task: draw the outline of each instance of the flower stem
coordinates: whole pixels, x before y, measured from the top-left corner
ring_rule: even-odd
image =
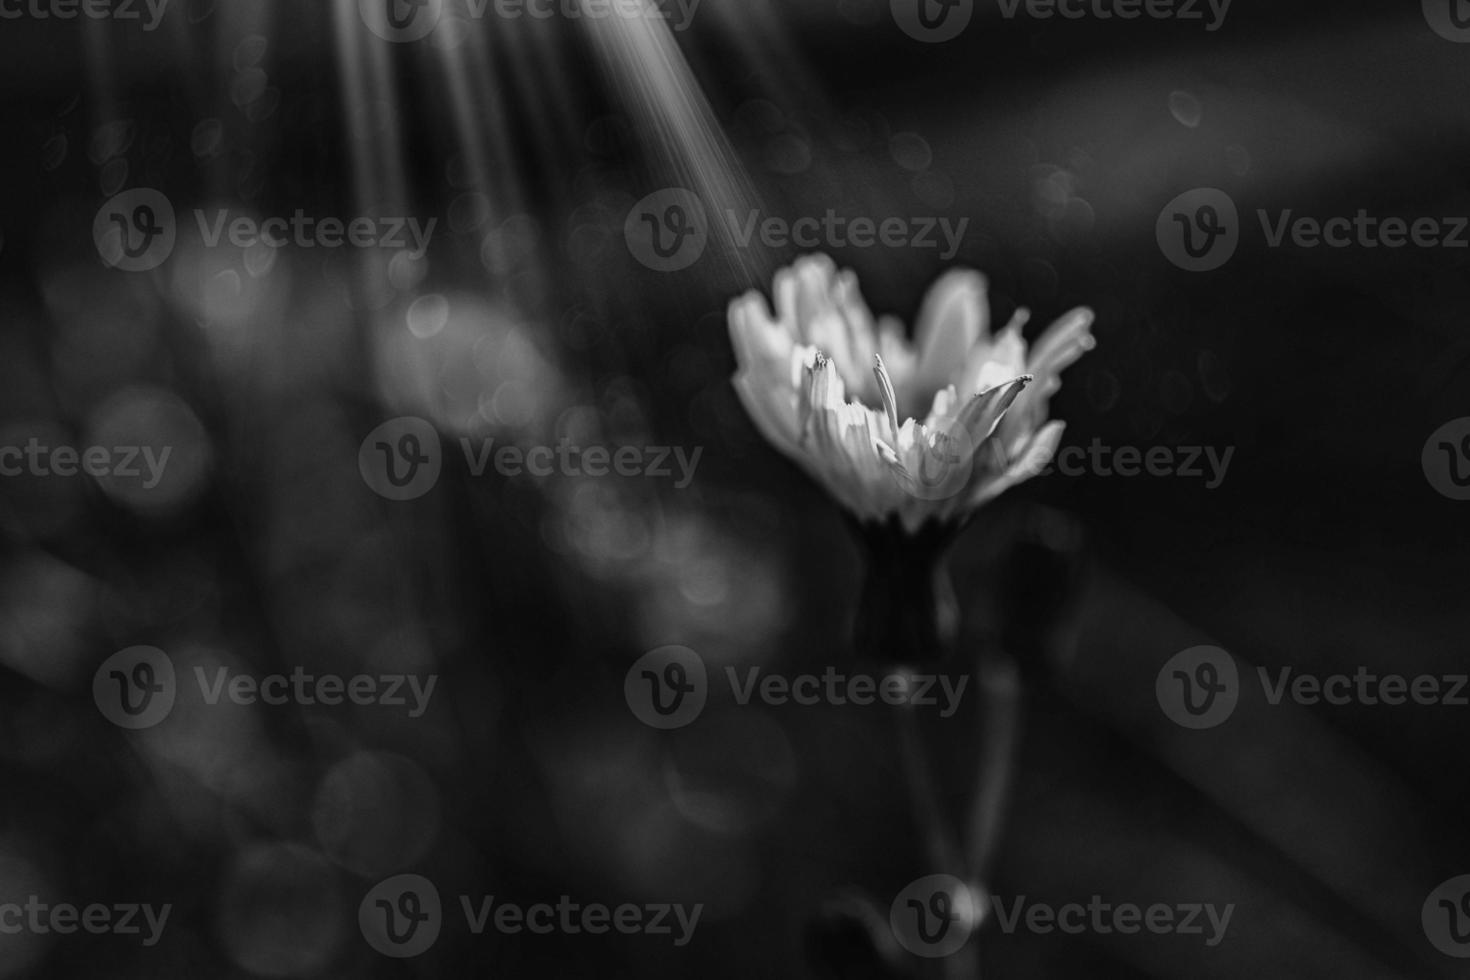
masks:
[[[917,665],[944,661],[953,650],[958,632],[958,605],[945,563],[954,529],[927,525],[914,533],[907,532],[895,520],[882,524],[852,522],[855,535],[865,548],[866,570],[854,626],[854,645],[860,658],[879,663]]]

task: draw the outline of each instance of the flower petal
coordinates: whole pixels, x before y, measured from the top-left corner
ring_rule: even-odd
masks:
[[[1017,401],[1002,427],[1007,441],[1012,443],[1029,436],[1047,417],[1051,397],[1061,388],[1060,373],[1096,345],[1090,330],[1095,317],[1090,309],[1078,307],[1051,324],[1033,348],[1027,361],[1027,370],[1035,374],[1037,380]]]
[[[1065,314],[1051,325],[1034,344],[1027,362],[1027,369],[1036,374],[1058,374],[1095,346],[1096,342],[1090,331],[1095,318],[1093,311],[1085,307],[1078,307]]]
[[[752,374],[742,373],[731,380],[741,402],[757,429],[768,442],[788,456],[797,457],[802,451],[800,446],[801,432],[798,417],[798,399],[790,390],[774,391]]]
[[[769,318],[763,298],[756,293],[750,293],[729,304],[729,327],[738,367],[733,383],[744,406],[763,435],[777,447],[788,453],[796,452],[800,433],[796,393],[790,383],[792,361],[797,354],[786,331]]]
[[[980,273],[968,270],[953,270],[943,275],[929,290],[917,321],[915,339],[918,357],[911,395],[925,401],[935,390],[955,380],[965,362],[966,354],[981,340],[989,337],[987,283]]]
[[[975,348],[967,362],[963,376],[962,389],[968,393],[976,393],[986,390],[1027,372],[1027,346],[1021,330],[1029,314],[1019,309],[1008,325],[998,333],[990,344]]]
[[[871,315],[858,289],[855,275],[849,270],[839,271],[830,258],[824,255],[801,256],[789,269],[784,269],[777,275],[776,296],[777,307],[783,324],[788,324],[797,342],[820,348],[833,360],[848,389],[865,402],[876,401],[878,394],[867,368],[878,348]]]
[[[1065,427],[1062,421],[1052,421],[1035,434],[1029,443],[1006,471],[996,478],[980,486],[968,502],[967,507],[976,508],[996,497],[1009,488],[1030,479],[1046,468],[1054,457]]]
[[[1010,406],[1033,379],[1030,375],[1022,375],[979,394],[969,401],[957,415],[957,426],[962,427],[976,447],[989,438]]]
[[[892,493],[886,478],[886,466],[873,432],[876,415],[859,403],[842,401],[842,382],[832,361],[820,355],[813,367],[808,399],[812,407],[805,429],[805,444],[820,482],[853,513],[864,519],[878,519],[893,506]]]
[[[730,302],[727,317],[738,368],[742,370],[760,369],[768,365],[779,365],[784,367],[795,344],[788,333],[770,317],[764,299],[759,293],[752,291]]]

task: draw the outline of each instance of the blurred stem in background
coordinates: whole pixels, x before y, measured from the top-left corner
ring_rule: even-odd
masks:
[[[970,872],[982,883],[988,883],[1000,839],[1018,751],[1022,718],[1022,681],[1014,661],[1000,650],[991,657],[978,657],[975,670],[979,705],[975,781],[966,822],[965,852]]]

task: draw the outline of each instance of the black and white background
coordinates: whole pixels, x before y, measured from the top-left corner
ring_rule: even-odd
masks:
[[[1470,975],[1470,789],[1466,630],[1470,623],[1470,8],[1460,0],[1342,5],[1190,0],[662,0],[650,10],[631,0],[0,0],[0,978],[809,977],[1445,978]],[[941,873],[914,809],[893,705],[740,701],[723,677],[889,671],[854,654],[865,560],[834,501],[760,435],[735,394],[726,304],[809,251],[855,270],[872,308],[912,323],[930,284],[953,265],[985,272],[996,324],[1024,305],[1038,329],[1079,304],[1094,309],[1097,347],[1070,368],[1050,408],[1074,454],[981,508],[947,554],[962,617],[959,654],[927,670],[970,681],[954,712],[916,711],[940,823],[972,828],[976,774],[1004,773],[1004,805],[978,818],[994,854],[964,947],[942,957],[893,924],[912,882]],[[708,666],[707,702],[689,723],[658,728],[635,709],[635,663],[670,646]],[[1174,673],[1231,687],[1222,713],[1203,722],[1170,701]],[[1200,928],[1122,928],[1101,905],[1197,909]],[[526,926],[532,907],[574,904],[544,932]],[[1202,910],[1231,908],[1220,933]]]

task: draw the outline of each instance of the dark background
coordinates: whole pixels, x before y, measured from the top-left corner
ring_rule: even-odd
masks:
[[[77,481],[0,480],[0,894],[176,904],[158,948],[113,937],[0,938],[0,976],[811,976],[801,936],[822,900],[856,888],[879,905],[925,868],[881,710],[710,707],[698,724],[671,734],[644,729],[621,701],[623,672],[646,649],[677,642],[723,662],[794,672],[848,664],[860,556],[829,499],[758,437],[733,394],[724,305],[796,254],[712,250],[681,274],[646,271],[623,248],[622,220],[632,202],[671,180],[658,138],[620,98],[582,25],[493,26],[472,72],[426,44],[395,47],[333,29],[332,4],[194,3],[152,36],[124,24],[0,23],[6,144],[0,214],[0,419],[9,431],[87,434],[111,419],[120,393],[188,408],[176,440],[208,466],[176,495],[140,507]],[[1175,727],[1154,703],[1154,673],[1178,649],[1215,642],[1242,665],[1411,673],[1464,672],[1467,509],[1433,491],[1418,463],[1428,434],[1467,410],[1466,251],[1267,248],[1254,213],[1469,215],[1470,49],[1432,34],[1414,3],[1376,10],[1235,2],[1219,32],[1194,23],[1001,20],[985,2],[961,39],[925,46],[899,32],[882,5],[705,1],[681,47],[741,168],[742,192],[774,214],[969,215],[961,263],[987,272],[998,318],[1029,305],[1038,327],[1077,303],[1096,309],[1098,348],[1069,370],[1052,408],[1072,443],[1236,447],[1226,481],[1049,475],[1007,493],[968,528],[951,558],[971,648],[1004,647],[1032,583],[1023,559],[1036,540],[1064,543],[1075,591],[1025,651],[1028,693],[1016,789],[993,890],[1048,901],[1235,902],[1228,938],[1212,949],[1195,937],[979,935],[987,977],[1385,977],[1467,976],[1423,937],[1419,905],[1437,883],[1470,870],[1465,707],[1268,707],[1252,686],[1227,724],[1201,733]],[[393,157],[403,179],[374,199],[441,220],[427,263],[395,272],[288,250],[260,277],[234,252],[181,246],[159,272],[127,275],[103,267],[89,238],[93,214],[118,189],[155,185],[176,205],[355,215],[365,177]],[[438,672],[434,709],[416,722],[369,709],[182,712],[148,734],[113,729],[91,704],[91,673],[108,654],[135,643],[254,668]],[[376,498],[355,472],[358,442],[383,419],[406,413],[528,445],[571,433],[586,442],[704,446],[697,480],[682,492],[666,481],[473,478],[450,457],[437,489],[409,505]],[[425,957],[390,962],[360,941],[355,906],[372,882],[403,870],[429,875],[446,896],[706,903],[689,948],[654,937],[472,937],[452,926]],[[1242,210],[1242,244],[1223,269],[1191,275],[1167,263],[1153,240],[1160,207],[1197,185],[1223,188]],[[933,252],[869,249],[834,255],[857,270],[873,309],[911,319],[941,263]],[[934,734],[957,758],[945,788],[959,813],[974,704]],[[446,297],[448,325],[428,339],[407,332],[407,310],[427,293]],[[355,43],[365,56],[371,106],[341,71]],[[467,86],[467,123],[448,94],[453,78]]]

